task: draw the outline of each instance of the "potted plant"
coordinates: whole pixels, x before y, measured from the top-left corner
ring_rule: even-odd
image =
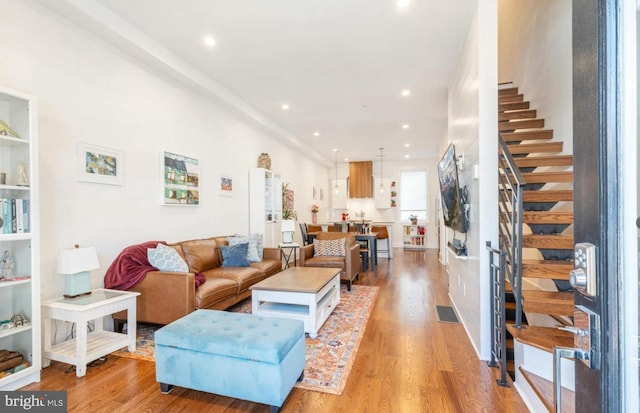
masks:
[[[319,206],[315,204],[314,203],[311,207],[312,218],[312,222],[313,224],[317,224],[317,214],[319,211]]]
[[[409,217],[409,221],[410,219],[412,225],[417,225],[418,218],[417,215],[410,215]]]

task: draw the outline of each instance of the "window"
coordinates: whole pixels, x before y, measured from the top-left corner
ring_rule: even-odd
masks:
[[[427,171],[424,170],[420,171],[413,171],[401,172],[400,187],[400,194],[401,220],[408,220],[410,215],[416,215],[419,220],[427,221]]]

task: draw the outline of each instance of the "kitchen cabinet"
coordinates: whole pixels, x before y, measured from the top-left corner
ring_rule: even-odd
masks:
[[[373,196],[372,192],[373,182],[373,165],[372,161],[364,161],[360,162],[349,162],[349,198],[372,198]]]

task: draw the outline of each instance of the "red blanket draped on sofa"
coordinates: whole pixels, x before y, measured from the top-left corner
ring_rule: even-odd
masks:
[[[149,271],[156,271],[157,269],[150,264],[147,257],[147,249],[156,247],[159,242],[166,245],[166,241],[149,241],[142,243],[126,247],[118,256],[110,266],[104,276],[104,284],[107,289],[127,290],[141,282]],[[196,287],[204,283],[204,275],[200,273],[195,273],[195,283]]]

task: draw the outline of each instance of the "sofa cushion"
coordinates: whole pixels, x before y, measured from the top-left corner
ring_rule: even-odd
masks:
[[[278,260],[263,259],[261,262],[250,263],[250,266],[259,270],[263,272],[268,276],[270,276],[282,271],[282,261]]]
[[[233,281],[237,284],[237,292],[239,293],[244,291],[254,284],[268,277],[266,274],[258,269],[253,267],[219,267],[205,272],[205,276],[207,279],[216,278],[222,278]]]
[[[216,244],[216,241],[212,239],[203,239],[201,240],[191,240],[182,242],[181,244],[185,259],[191,271],[195,273],[204,271],[221,266],[221,261]]]
[[[256,236],[258,234],[251,234],[253,235],[245,236],[238,235],[231,237],[227,237],[228,245],[231,246],[237,245],[243,243],[248,243],[248,247],[246,259],[250,262],[259,262],[261,259],[261,255],[258,251],[258,240]]]
[[[314,256],[314,257],[306,259],[304,263],[305,266],[314,267],[340,268],[344,269],[345,265],[345,257],[333,256]]]
[[[220,246],[220,250],[222,254],[222,267],[249,267],[249,261],[247,260],[248,242],[238,244],[226,246]]]
[[[159,242],[155,248],[147,248],[147,257],[150,264],[154,267],[161,271],[174,272],[188,272],[189,268],[184,260],[174,248],[167,246]]]
[[[314,256],[339,256],[344,257],[346,254],[345,238],[338,238],[340,239],[326,240],[322,240],[314,239],[313,243],[314,245]]]
[[[237,294],[238,290],[238,284],[233,280],[223,278],[207,277],[205,283],[196,289],[195,298],[195,308],[207,308],[219,301],[221,301]]]

